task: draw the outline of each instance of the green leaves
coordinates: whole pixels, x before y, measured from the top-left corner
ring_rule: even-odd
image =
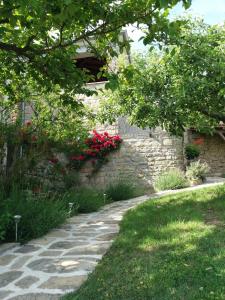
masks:
[[[200,131],[211,133],[219,123],[221,121],[225,122],[225,104],[224,89],[225,75],[224,71],[225,67],[225,53],[223,45],[225,44],[225,26],[208,26],[201,21],[189,20],[185,20],[175,24],[170,24],[172,40],[166,45],[160,51],[153,47],[145,57],[138,55],[133,59],[133,66],[129,66],[121,70],[119,77],[119,87],[117,91],[108,95],[105,107],[110,111],[109,118],[111,121],[113,115],[120,115],[129,116],[130,122],[141,127],[153,127],[160,126],[174,134],[181,135],[186,128],[193,127]],[[110,107],[115,107],[115,114],[110,109]],[[107,116],[106,110],[102,109],[104,116]],[[174,29],[173,26],[178,26],[179,30]]]
[[[145,45],[155,41],[162,43],[168,40],[169,35],[175,35],[179,28],[178,23],[171,23],[168,19],[169,9],[181,1],[185,6],[191,1],[185,0],[138,0],[126,0],[122,1],[110,0],[75,1],[71,0],[32,0],[28,1],[22,0],[0,1],[0,60],[1,64],[0,83],[0,94],[7,96],[7,105],[13,107],[17,103],[34,101],[37,111],[40,124],[50,131],[51,117],[55,120],[54,127],[51,132],[55,134],[56,139],[79,136],[78,132],[81,127],[83,116],[92,115],[82,109],[76,94],[89,96],[94,93],[84,86],[92,78],[90,73],[75,66],[75,61],[80,45],[85,43],[84,52],[89,51],[99,58],[106,58],[110,61],[112,57],[116,57],[125,50],[129,52],[129,42],[121,32],[126,25],[136,23],[137,25],[144,24],[149,30],[144,40]],[[142,83],[139,77],[142,73],[132,76],[137,72],[128,66],[124,71],[124,81],[127,91],[130,87],[128,83],[134,85],[138,82]],[[119,83],[118,74],[106,74],[110,81],[105,85],[112,90],[118,89]],[[140,114],[143,109],[139,109],[137,103],[133,114],[133,119],[136,111]],[[131,98],[136,96],[133,91],[129,96],[130,108],[132,111]],[[70,121],[70,125],[62,122],[66,115]],[[56,122],[54,111],[58,112],[58,118]],[[0,103],[1,107],[5,106],[6,100]],[[104,72],[108,73],[105,66]],[[154,111],[148,107],[151,112]]]

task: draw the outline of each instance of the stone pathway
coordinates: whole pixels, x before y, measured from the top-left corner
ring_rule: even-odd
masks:
[[[144,196],[125,201],[115,202],[106,206],[98,212],[89,214],[83,214],[68,219],[67,223],[59,228],[52,231],[42,238],[31,241],[25,245],[11,244],[5,244],[0,247],[0,300],[53,300],[60,299],[61,295],[78,289],[87,278],[88,274],[93,271],[96,265],[111,245],[115,236],[119,230],[119,222],[125,212],[150,198],[153,198],[163,194],[171,193],[171,191],[159,193],[149,196]],[[222,183],[210,183],[198,187],[185,189],[190,190],[211,186]]]
[[[0,299],[31,300],[51,300],[60,299],[60,295],[77,289],[87,278],[88,274],[94,269],[96,265],[111,245],[115,235],[119,232],[119,227],[118,223],[122,219],[122,215],[129,209],[150,198],[146,196],[142,196],[128,201],[115,202],[106,206],[98,212],[89,214],[82,214],[68,219],[67,223],[59,228],[52,231],[42,238],[31,241],[25,245],[5,245],[0,248]]]

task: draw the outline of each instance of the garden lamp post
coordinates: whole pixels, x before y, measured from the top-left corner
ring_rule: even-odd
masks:
[[[18,240],[18,223],[20,222],[21,216],[22,215],[16,215],[14,216],[15,226],[15,237],[16,243]]]
[[[70,202],[69,203],[69,217],[71,214],[74,203]]]

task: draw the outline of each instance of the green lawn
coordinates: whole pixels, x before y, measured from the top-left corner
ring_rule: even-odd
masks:
[[[149,201],[135,209],[127,213],[121,224],[120,234],[107,254],[87,281],[77,293],[67,295],[63,300],[105,300],[109,299],[118,300],[180,300],[225,299],[225,186],[214,188],[176,194]]]

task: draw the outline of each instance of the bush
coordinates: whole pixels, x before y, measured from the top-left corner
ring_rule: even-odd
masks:
[[[172,189],[178,189],[183,188],[188,186],[188,183],[183,172],[178,169],[171,169],[159,175],[154,184],[154,186],[155,190],[160,191]]]
[[[112,200],[114,201],[125,200],[135,197],[135,189],[133,185],[129,183],[127,183],[123,181],[119,181],[111,184],[107,187],[105,192],[108,197]]]
[[[2,206],[3,210],[1,212],[2,214],[1,218],[5,216],[10,216],[8,220],[5,224],[4,230],[0,229],[3,233],[1,237],[0,236],[1,240],[9,242],[15,240],[15,225],[13,217],[15,215],[21,215],[21,219],[19,223],[18,239],[21,243],[29,240],[35,238],[39,237],[47,233],[49,230],[54,228],[61,224],[65,221],[68,214],[68,207],[64,201],[58,196],[57,197],[52,197],[46,196],[41,198],[35,197],[29,195],[23,191],[16,190],[14,189],[10,194],[9,198],[4,200],[4,202]]]
[[[198,158],[200,154],[200,150],[199,147],[193,144],[188,144],[185,148],[185,154],[187,159],[189,160]]]
[[[68,197],[69,201],[74,203],[74,206],[77,206],[77,209],[79,213],[86,213],[93,212],[99,210],[105,203],[105,199],[107,203],[109,201],[108,200],[104,198],[103,192],[90,188],[81,188],[81,189],[70,191],[67,196]]]
[[[190,181],[198,179],[204,180],[206,176],[210,169],[207,163],[203,163],[198,160],[198,161],[193,162],[187,167],[186,176]]]

